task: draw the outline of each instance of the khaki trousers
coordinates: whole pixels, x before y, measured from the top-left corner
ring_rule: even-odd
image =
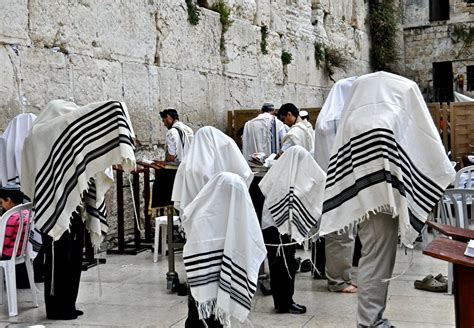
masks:
[[[328,284],[328,290],[334,292],[340,291],[348,287],[352,284],[351,273],[355,240],[355,236],[354,229],[350,229],[349,231],[342,234],[333,233],[325,236],[325,245],[326,267],[325,271]]]
[[[389,283],[380,281],[383,279],[391,278],[396,258],[396,251],[398,240],[398,217],[394,218],[387,214],[377,213],[379,214],[371,215],[369,219],[359,224],[358,234],[362,245],[362,255],[359,263],[358,280],[358,298],[357,319],[358,327],[390,327],[388,320],[382,318],[386,306]]]

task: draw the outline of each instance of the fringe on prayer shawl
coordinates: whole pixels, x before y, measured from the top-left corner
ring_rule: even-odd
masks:
[[[217,305],[217,299],[213,298],[205,302],[200,302],[196,301],[196,306],[198,310],[199,318],[202,320],[207,319],[214,315],[217,320],[226,328],[231,326],[230,314],[218,306]]]

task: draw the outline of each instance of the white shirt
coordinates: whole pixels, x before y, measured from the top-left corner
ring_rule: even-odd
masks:
[[[272,153],[278,153],[281,147],[281,141],[286,132],[284,124],[277,118],[273,115],[269,113],[262,113],[245,124],[243,136],[243,154],[245,159],[249,160],[251,155],[255,153],[261,152],[268,156]],[[273,147],[272,142],[274,142]]]
[[[187,126],[183,123],[179,121],[175,121],[172,128],[168,130],[166,136],[166,140],[167,152],[174,157],[174,162],[181,162],[186,154],[192,141],[194,134],[191,128]]]

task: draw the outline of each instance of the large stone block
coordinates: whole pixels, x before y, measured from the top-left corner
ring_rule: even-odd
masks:
[[[207,74],[208,93],[209,115],[211,124],[223,130],[227,129],[227,111],[231,109],[228,105],[228,100],[229,96],[227,84],[227,78],[221,75],[215,74]]]
[[[93,59],[87,56],[71,55],[69,61],[70,62],[71,76],[73,87],[73,93],[74,101],[79,104],[85,104],[97,101],[110,99],[117,100],[123,100],[122,75],[122,66],[119,62],[97,59]]]
[[[259,52],[261,36],[260,28],[252,25],[248,21],[242,20],[235,20],[225,35],[225,52],[228,63],[224,65],[225,69],[224,72],[229,75],[238,76],[256,77],[258,74],[258,62],[257,53]]]
[[[270,26],[271,18],[271,0],[257,0],[256,3],[257,7],[256,11],[255,24],[259,26],[260,26],[264,25],[268,27]]]
[[[30,11],[30,30],[32,42],[40,46],[59,46],[71,53],[77,53],[102,58],[109,58],[130,61],[135,61],[152,63],[155,57],[156,41],[156,28],[154,12],[155,8],[149,5],[149,1],[142,0],[121,2],[110,0],[86,0],[76,1],[60,0],[54,1],[32,0],[29,5]]]
[[[202,126],[209,122],[214,121],[212,115],[210,115],[210,107],[208,101],[208,84],[206,75],[198,72],[188,71],[181,71],[179,74],[179,78],[181,85],[181,103],[179,107],[181,109],[180,116],[185,120],[192,123],[193,127]]]
[[[220,54],[220,46],[221,26],[218,13],[202,8],[198,25],[191,25],[188,21],[187,13],[184,5],[174,6],[163,6],[158,9],[157,14],[157,20],[158,38],[156,53],[156,60],[157,65],[165,67],[172,67],[181,69],[207,71],[212,72],[220,72],[222,68]]]
[[[284,79],[283,66],[281,58],[282,44],[280,37],[278,34],[270,30],[267,37],[267,49],[268,53],[264,55],[259,50],[258,54],[259,76],[260,80],[264,81],[268,81],[272,82],[276,84],[283,84]]]
[[[0,3],[0,11],[1,15],[0,24],[0,43],[17,43],[25,45],[29,44],[28,27],[28,0],[2,0]]]
[[[9,46],[0,46],[0,96],[0,132],[4,129],[10,120],[15,116],[21,112],[19,100],[19,77],[14,73],[18,71],[19,62],[18,62],[17,55],[11,50]]]
[[[37,112],[45,107],[48,102],[55,99],[73,100],[73,96],[68,61],[66,57],[63,53],[54,51],[49,49],[27,48],[20,48],[19,52],[21,60],[21,75],[22,79],[21,88],[21,97],[24,97],[25,107],[25,111]]]

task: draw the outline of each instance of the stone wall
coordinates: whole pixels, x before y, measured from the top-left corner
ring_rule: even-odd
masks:
[[[449,21],[429,22],[429,0],[410,0],[405,2],[404,15],[404,20],[405,72],[406,76],[416,81],[419,85],[427,101],[433,101],[433,77],[432,66],[434,62],[452,61],[453,73],[454,77],[462,73],[466,81],[466,66],[470,65],[474,65],[474,44],[465,46],[464,42],[454,42],[453,33],[455,26],[466,26],[473,25],[471,16],[474,12],[474,6],[468,4],[462,0],[450,0],[450,17]],[[456,86],[456,90],[470,96],[474,96],[474,91],[467,91],[465,80],[463,89],[461,90]]]
[[[225,0],[231,10],[233,23],[225,34],[225,51],[220,50],[221,29],[219,14],[201,6],[199,24],[195,26],[189,23],[185,0],[133,0],[129,1],[109,0],[2,0],[0,4],[2,15],[0,22],[0,133],[15,115],[26,112],[38,113],[51,99],[62,98],[82,104],[105,99],[115,99],[127,102],[139,146],[138,156],[161,157],[165,130],[157,113],[166,106],[174,106],[179,110],[182,120],[196,129],[207,124],[225,129],[228,109],[256,108],[266,101],[273,101],[277,106],[285,102],[293,102],[302,107],[321,106],[332,84],[325,71],[316,67],[314,56],[314,41],[319,40],[341,49],[349,61],[347,71],[336,71],[335,79],[369,72],[368,55],[369,46],[365,18],[368,4],[362,0],[339,1],[330,0]],[[262,37],[261,29],[263,25],[268,27],[267,54],[262,54],[260,45]],[[283,50],[292,53],[293,60],[287,67],[282,64],[281,55]],[[209,8],[217,1],[207,1]]]

